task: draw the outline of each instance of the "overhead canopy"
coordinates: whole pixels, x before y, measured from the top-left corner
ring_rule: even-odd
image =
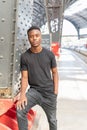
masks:
[[[64,18],[69,21],[74,25],[77,30],[79,29],[86,28],[87,28],[87,1],[85,0],[68,0],[70,1],[67,0],[65,7],[66,7],[64,13]],[[73,3],[73,4],[70,3],[74,2]]]
[[[64,14],[64,18],[69,21],[74,25],[78,32],[80,30],[78,29],[87,28],[87,1],[85,0],[63,0],[63,6]],[[34,23],[40,26],[44,25],[46,22],[47,21],[46,16],[46,12],[44,4],[45,1],[53,1],[51,0],[44,0],[44,1],[42,0],[34,0],[34,4],[33,19],[33,23],[31,24],[35,24]],[[59,1],[61,0],[57,0]]]
[[[44,4],[44,0],[32,0],[34,1],[33,6],[33,17],[32,15],[33,19],[32,24],[35,25],[37,25],[41,27],[41,26],[45,24],[47,20],[46,19],[46,13]]]

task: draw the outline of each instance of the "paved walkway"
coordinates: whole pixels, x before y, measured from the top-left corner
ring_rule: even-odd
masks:
[[[67,50],[62,50],[61,55],[59,59],[60,60],[57,60],[58,65],[58,69],[60,78],[59,87],[58,103],[57,107],[58,107],[57,111],[58,125],[58,130],[87,130],[87,64],[86,64],[75,54],[71,51]],[[49,128],[45,113],[44,112],[39,106],[35,106],[34,108],[37,112],[37,115],[32,130],[49,130]]]

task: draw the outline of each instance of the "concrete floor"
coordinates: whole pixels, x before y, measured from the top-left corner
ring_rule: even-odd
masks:
[[[58,70],[60,79],[59,84],[59,91],[57,108],[58,129],[59,130],[87,130],[87,64],[80,59],[76,54],[71,51],[67,50],[62,50],[61,53],[60,57],[57,61],[58,65]],[[49,130],[49,127],[46,116],[43,110],[38,106],[36,106],[33,108],[37,111],[37,115],[33,125],[32,130]]]

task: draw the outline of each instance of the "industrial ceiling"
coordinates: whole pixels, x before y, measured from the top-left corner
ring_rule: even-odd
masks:
[[[74,25],[78,32],[79,29],[86,28],[87,26],[87,1],[85,0],[62,0],[63,2],[64,18],[65,19],[69,21]],[[40,26],[44,25],[46,21],[46,15],[44,5],[44,1],[46,1],[50,2],[51,1],[53,0],[46,0],[42,1],[44,0],[34,0],[34,7],[33,24],[35,23]],[[59,1],[61,0],[57,0],[55,1]]]
[[[86,28],[87,28],[87,1],[85,0],[70,0],[68,3],[68,0],[67,0],[66,5],[66,7],[64,13],[64,18],[69,21],[74,25],[77,30],[79,29]],[[72,5],[69,3],[73,2],[73,4]]]

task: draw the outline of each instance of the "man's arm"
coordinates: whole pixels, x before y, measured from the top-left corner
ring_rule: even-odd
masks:
[[[52,74],[54,85],[54,94],[56,94],[57,96],[58,92],[58,88],[59,78],[58,74],[57,67],[53,68],[52,69]]]
[[[22,71],[21,75],[22,73],[21,84],[20,97],[20,98],[17,103],[17,109],[21,109],[25,108],[25,105],[27,105],[26,90],[28,86],[28,71]]]

